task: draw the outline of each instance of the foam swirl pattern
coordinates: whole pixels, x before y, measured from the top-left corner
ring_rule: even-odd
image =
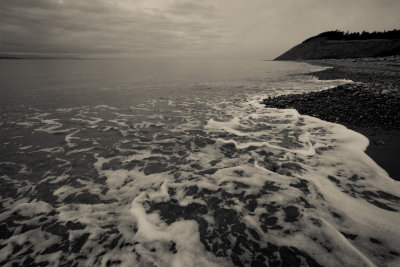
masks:
[[[136,266],[400,266],[400,184],[392,179],[363,152],[369,144],[365,137],[342,126],[299,114],[294,110],[266,109],[258,103],[266,95],[281,94],[286,90],[259,89],[235,95],[217,83],[210,90],[221,89],[211,100],[208,92],[194,97],[159,97],[128,107],[109,105],[92,105],[57,109],[47,112],[38,108],[25,112],[12,112],[1,115],[2,148],[0,182],[0,264],[8,266],[15,264],[25,265]],[[308,89],[318,90],[336,84],[308,79]],[[287,90],[301,91],[304,85],[287,84]]]

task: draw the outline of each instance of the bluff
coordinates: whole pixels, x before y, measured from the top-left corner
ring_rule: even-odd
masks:
[[[370,33],[366,32],[360,33],[347,33],[336,31],[325,32],[310,38],[295,46],[275,59],[276,60],[300,60],[323,59],[334,59],[353,58],[400,55],[400,30],[394,30],[389,32],[376,32]]]

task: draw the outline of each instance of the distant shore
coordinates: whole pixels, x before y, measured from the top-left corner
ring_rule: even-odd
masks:
[[[400,60],[400,56],[391,56],[393,57],[375,58],[345,59],[313,60],[304,61],[311,64],[327,66],[332,68],[310,74],[322,80],[347,79],[356,82],[339,86],[332,89],[311,93],[281,96],[273,98],[264,99],[264,103],[267,107],[282,108],[294,108],[302,114],[314,116],[324,120],[341,124],[366,136],[370,142],[366,152],[376,163],[386,170],[391,178],[400,181]]]

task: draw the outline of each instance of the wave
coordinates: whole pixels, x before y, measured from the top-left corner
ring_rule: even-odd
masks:
[[[10,116],[2,125],[14,136],[7,142],[8,160],[0,163],[2,173],[0,260],[0,264],[100,265],[145,266],[250,266],[274,265],[289,266],[348,266],[399,265],[399,184],[365,154],[369,139],[343,126],[301,115],[295,110],[266,109],[260,103],[264,95],[276,95],[292,88],[292,92],[322,89],[344,81],[318,82],[302,78],[303,83],[293,86],[293,81],[267,84],[264,89],[255,89],[254,97],[249,97],[249,91],[232,97],[231,92],[223,90],[212,99],[203,96],[188,98],[165,96],[128,108],[106,105],[56,110],[50,113],[36,112]]]

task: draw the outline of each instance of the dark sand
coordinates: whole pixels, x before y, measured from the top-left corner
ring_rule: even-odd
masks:
[[[335,88],[315,93],[282,96],[274,98],[265,99],[264,103],[267,107],[284,108],[295,108],[302,114],[310,115],[328,121],[342,124],[351,129],[361,133],[369,139],[370,144],[366,152],[375,162],[388,172],[389,176],[396,180],[400,180],[400,56],[397,57],[329,60],[314,60],[305,62],[313,64],[334,67],[329,69],[311,74],[323,80],[340,79],[346,79],[354,81],[355,83],[339,86]]]

